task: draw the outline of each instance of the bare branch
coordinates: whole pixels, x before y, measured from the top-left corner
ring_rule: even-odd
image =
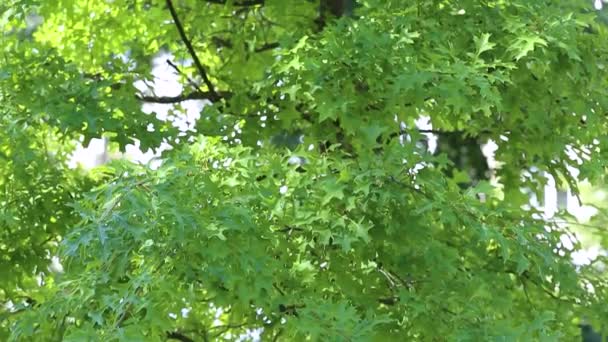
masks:
[[[213,85],[209,79],[206,70],[203,66],[198,57],[190,41],[187,37],[183,26],[178,17],[175,9],[173,4],[171,0],[166,0],[167,7],[168,7],[174,22],[177,28],[181,38],[183,42],[186,46],[191,57],[192,57],[195,64],[203,80],[209,91],[214,97],[219,97]]]

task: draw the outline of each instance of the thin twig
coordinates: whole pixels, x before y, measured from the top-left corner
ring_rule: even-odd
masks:
[[[298,227],[288,226],[284,226],[286,227],[276,230],[275,231],[275,232],[290,233],[294,231],[303,231],[304,229]]]
[[[171,0],[166,0],[166,3],[178,31],[183,42],[186,46],[191,57],[192,57],[195,64],[202,78],[210,93],[215,97],[219,97],[213,85],[209,79],[206,71],[199,59],[190,41],[186,35],[184,28],[178,17],[174,6]]]
[[[582,227],[595,229],[598,230],[604,231],[608,229],[606,226],[595,225],[591,224],[574,222],[573,221],[561,220],[557,220],[552,222],[559,224],[577,225]]]
[[[264,43],[263,45],[259,46],[253,48],[253,52],[258,53],[274,49],[280,47],[280,42],[270,42],[268,43]],[[234,46],[230,40],[215,36],[211,38],[212,42],[219,48],[225,47],[228,48],[233,48]],[[247,43],[244,43],[244,49],[248,49]]]
[[[283,331],[283,329],[279,329],[275,335],[274,336],[272,340],[274,342],[278,341],[278,339],[282,333]]]
[[[378,270],[387,280],[391,289],[396,287],[396,284],[393,278],[389,273],[382,269],[378,269]]]
[[[197,83],[193,81],[190,77],[183,72],[181,70],[179,67],[168,59],[167,58],[166,63],[174,69],[179,74],[183,75],[188,81],[197,91],[201,93],[203,92],[199,87]]]
[[[522,277],[519,277],[520,282],[522,285],[525,296],[530,305],[534,308],[535,308],[535,306],[532,302],[529,296],[529,295],[526,282],[525,281]]]
[[[273,287],[283,296],[286,296],[285,292],[275,283],[273,283]]]

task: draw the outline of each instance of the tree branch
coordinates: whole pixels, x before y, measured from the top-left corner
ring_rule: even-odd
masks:
[[[166,3],[169,10],[183,42],[186,46],[190,55],[193,59],[194,63],[210,93],[215,97],[219,96],[218,95],[213,85],[209,79],[206,71],[199,59],[190,41],[187,37],[183,26],[178,17],[175,9],[173,4],[171,0],[166,0]]]
[[[196,91],[191,93],[176,95],[178,96],[154,96],[137,94],[136,98],[144,102],[155,103],[168,104],[172,104],[181,102],[189,100],[207,100],[211,102],[216,102],[222,99],[226,99],[231,98],[232,94],[228,92],[224,92],[214,93],[206,91]]]
[[[183,75],[194,88],[195,89],[199,92],[202,92],[197,83],[192,80],[189,76],[182,72],[180,68],[175,64],[171,62],[172,61],[168,59],[167,58],[166,63],[174,69],[179,74]]]
[[[257,47],[253,50],[258,53],[261,52],[271,50],[279,47],[281,45],[277,42],[272,42],[274,43],[268,43],[261,45],[263,46]]]
[[[167,338],[170,339],[177,340],[183,342],[194,342],[194,340],[190,338],[179,332],[175,331],[173,332],[168,332],[167,334]]]
[[[254,52],[258,53],[274,49],[279,47],[281,43],[277,42],[273,42],[269,43],[266,43],[260,46],[252,48]],[[224,39],[220,37],[212,37],[211,39],[214,44],[218,47],[222,47],[233,48],[233,44],[230,40]],[[248,47],[246,42],[244,45],[246,51]]]
[[[283,332],[283,329],[279,329],[275,335],[274,336],[272,340],[274,342],[278,341],[278,339]]]

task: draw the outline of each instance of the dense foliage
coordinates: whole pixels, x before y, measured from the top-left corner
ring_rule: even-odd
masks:
[[[602,260],[575,268],[570,256],[580,245],[563,225],[544,221],[540,212],[528,206],[530,193],[541,193],[549,174],[576,193],[577,180],[602,181],[608,159],[608,98],[607,94],[608,34],[590,1],[368,0],[321,0],[145,0],[6,0],[1,3],[0,72],[0,301],[7,304],[0,312],[0,340],[128,341],[246,339],[258,332],[267,340],[387,341],[416,340],[571,340],[579,334],[576,324],[583,317],[595,322],[608,319],[606,280]],[[119,160],[89,172],[66,166],[77,142],[106,136],[120,151],[136,139],[143,150],[170,144],[158,169]],[[134,86],[136,81],[154,84],[150,61],[161,50],[174,54],[167,62],[184,83],[181,95],[168,97]],[[170,122],[142,112],[141,103],[174,104],[168,116],[179,116],[187,100],[207,100],[193,130],[180,131]],[[478,146],[490,139],[499,144],[495,157],[501,166],[490,176]],[[439,137],[438,153],[430,153],[422,143],[429,132]],[[432,124],[432,130],[418,130],[415,121],[425,115]],[[56,255],[65,269],[49,264]]]

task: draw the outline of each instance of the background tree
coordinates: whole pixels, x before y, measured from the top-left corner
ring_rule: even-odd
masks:
[[[577,318],[606,321],[606,280],[601,261],[576,268],[564,239],[573,238],[566,228],[541,220],[539,211],[524,208],[529,199],[522,189],[540,192],[548,174],[563,180],[576,192],[577,177],[598,183],[605,173],[607,144],[606,33],[589,1],[400,1],[364,0],[356,2],[280,0],[173,0],[159,1],[9,0],[0,5],[3,29],[0,74],[0,173],[0,256],[0,299],[7,304],[0,315],[1,337],[12,340],[127,341],[235,339],[259,334],[270,340],[569,340],[580,335]],[[170,144],[159,169],[118,161],[88,173],[66,167],[75,143],[102,136],[122,150],[135,139],[144,150]],[[496,183],[485,182],[478,148],[458,149],[470,157],[426,153],[415,144],[424,137],[414,122],[423,115],[430,118],[434,133],[473,145],[490,139],[498,143]],[[171,115],[178,116],[187,100],[207,100],[194,131],[179,132],[170,122],[142,112],[141,103],[174,104]],[[184,80],[181,94],[157,97],[149,60],[161,50],[174,53],[167,62]],[[26,34],[26,18],[35,13],[44,21]],[[286,149],[276,142],[292,134],[299,138]],[[57,254],[65,270],[47,266]],[[145,91],[133,86],[136,81],[153,85]],[[476,185],[462,188],[464,174]],[[575,178],[569,166],[576,165],[580,172]]]

